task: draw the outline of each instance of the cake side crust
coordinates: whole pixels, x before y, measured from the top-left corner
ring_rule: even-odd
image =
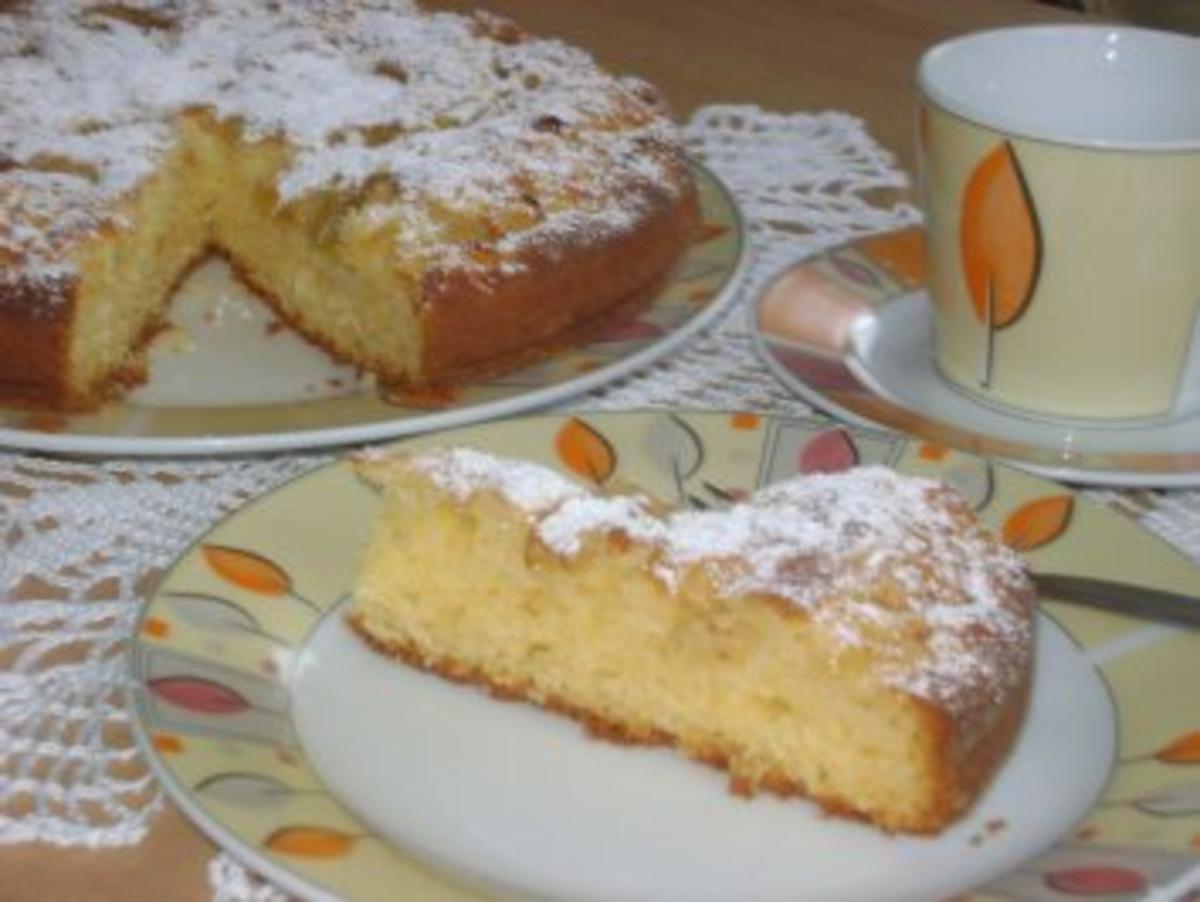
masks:
[[[632,204],[644,212],[629,226],[601,235],[590,234],[586,228],[557,237],[553,242],[521,249],[511,271],[499,266],[481,275],[478,270],[434,270],[426,275],[419,305],[424,345],[421,382],[457,382],[511,368],[587,337],[606,324],[649,304],[667,281],[698,231],[700,212],[695,188],[686,172],[679,177],[676,193],[645,187],[635,191]]]
[[[435,656],[423,651],[414,643],[379,639],[352,610],[345,617],[346,623],[364,643],[374,651],[398,662],[461,684],[478,687],[497,700],[526,703],[571,718],[580,724],[589,736],[622,745],[669,746],[695,761],[727,772],[729,793],[738,797],[751,798],[762,792],[785,798],[808,799],[828,814],[875,825],[890,832],[894,830],[919,835],[937,835],[961,806],[962,788],[952,774],[943,774],[943,787],[937,794],[940,801],[923,819],[891,824],[866,814],[851,801],[834,795],[814,793],[797,781],[779,773],[770,773],[754,777],[732,771],[733,751],[715,744],[686,746],[664,729],[634,730],[628,724],[601,716],[595,712],[552,695],[542,698],[531,692],[532,684],[498,680],[484,669],[447,656]],[[939,715],[930,710],[931,718]]]
[[[170,298],[210,253],[205,252],[195,256],[179,269],[161,302],[162,314],[147,319],[129,347],[126,361],[106,374],[104,378],[90,385],[80,385],[70,378],[69,354],[77,324],[73,309],[78,302],[79,282],[73,279],[54,289],[34,280],[13,280],[0,288],[0,404],[12,407],[78,413],[90,412],[146,382],[148,377],[147,352],[154,339],[167,327],[166,310]],[[21,299],[31,294],[35,303],[27,304]],[[106,235],[94,240],[114,240]],[[55,302],[46,304],[52,293]]]
[[[69,310],[79,285],[76,278],[48,284],[45,280],[12,279],[0,286],[0,403],[17,406],[85,407],[96,401],[88,397],[74,399],[66,380],[66,358],[70,321]]]

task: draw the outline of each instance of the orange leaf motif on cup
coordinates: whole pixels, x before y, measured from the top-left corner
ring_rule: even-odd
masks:
[[[1011,143],[1005,141],[987,154],[975,167],[965,187],[961,208],[960,239],[963,267],[976,318],[990,330],[1001,329],[1014,323],[1026,309],[1035,290],[1041,263],[1041,238],[1035,209]]]

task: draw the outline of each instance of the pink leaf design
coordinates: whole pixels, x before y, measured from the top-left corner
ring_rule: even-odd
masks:
[[[1044,882],[1052,889],[1069,895],[1094,896],[1145,891],[1148,887],[1148,882],[1144,875],[1131,869],[1113,866],[1095,865],[1086,865],[1049,872],[1044,875]]]
[[[818,434],[808,441],[800,453],[798,461],[798,471],[804,474],[827,473],[837,473],[853,468],[859,461],[858,451],[850,435],[840,428],[832,428]]]
[[[176,676],[155,678],[147,681],[147,685],[153,694],[169,703],[196,713],[226,715],[241,713],[251,707],[250,703],[237,691],[220,683],[199,677]]]
[[[856,261],[849,260],[834,254],[830,259],[836,271],[845,278],[858,284],[873,287],[879,285],[879,279],[871,269]]]

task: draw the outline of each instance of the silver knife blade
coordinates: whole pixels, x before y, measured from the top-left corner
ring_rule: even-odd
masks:
[[[1116,581],[1064,574],[1036,572],[1032,574],[1040,596],[1047,599],[1089,606],[1124,615],[1200,628],[1200,597]]]

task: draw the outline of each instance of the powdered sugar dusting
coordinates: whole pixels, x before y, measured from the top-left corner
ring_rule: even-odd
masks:
[[[928,562],[943,559],[940,537],[952,535],[955,524],[948,509],[930,504],[928,497],[938,486],[929,480],[900,476],[885,467],[866,467],[835,475],[815,475],[774,485],[758,492],[748,503],[722,511],[682,512],[674,517],[666,561],[676,568],[700,562],[712,567],[727,591],[736,594],[766,593],[783,597],[802,607],[811,608],[828,596],[852,588],[846,581],[878,580],[886,576],[908,593],[920,591],[926,582]],[[840,562],[854,561],[854,569],[825,567],[820,562],[835,555]],[[736,561],[725,567],[718,562]]]
[[[464,501],[479,490],[493,490],[499,492],[512,504],[531,514],[551,511],[568,500],[585,496],[585,489],[543,467],[522,461],[498,457],[465,447],[411,457],[409,466],[425,475],[438,487]]]
[[[644,85],[603,74],[586,54],[556,41],[533,39],[509,23],[484,15],[425,14],[403,0],[297,0],[146,0],[117,4],[80,0],[41,0],[5,6],[0,18],[0,212],[35,204],[52,217],[77,222],[103,220],[110,205],[147,175],[175,140],[172,124],[180,111],[203,107],[240,124],[249,140],[282,134],[292,146],[291,161],[275,186],[281,206],[330,189],[349,193],[356,223],[394,231],[395,244],[430,267],[471,265],[486,247],[512,268],[522,248],[559,237],[629,228],[649,198],[682,189],[681,152],[674,129]],[[33,224],[0,237],[5,263],[31,277],[70,265],[70,241],[43,238]],[[54,173],[54,178],[18,190],[13,181],[37,173]],[[371,190],[382,177],[389,190]]]
[[[644,496],[600,496],[546,468],[462,449],[419,454],[411,464],[462,499],[481,487],[497,489],[528,514],[539,540],[566,558],[579,553],[588,534],[619,532],[651,548],[655,575],[676,590],[699,572],[728,597],[769,597],[794,606],[844,648],[869,650],[883,681],[956,713],[983,710],[1007,697],[1027,673],[1032,635],[1032,588],[1021,559],[977,524],[962,496],[941,482],[902,475],[883,467],[864,467],[844,473],[798,478],[764,488],[747,501],[724,510],[678,511],[661,517]]]
[[[665,524],[651,513],[649,498],[635,495],[606,497],[596,496],[573,497],[565,501],[539,521],[536,528],[539,539],[551,549],[564,556],[576,555],[581,550],[584,536],[590,533],[602,532],[607,533],[617,532],[643,543],[657,543],[663,541],[669,533]]]
[[[951,708],[965,707],[972,693],[987,692],[998,702],[1024,677],[1031,634],[1030,585],[1020,558],[975,523],[965,502],[956,492],[936,481],[900,475],[885,467],[864,467],[844,473],[795,479],[761,490],[749,502],[726,511],[683,512],[673,517],[662,570],[671,579],[690,566],[700,567],[729,594],[781,597],[803,609],[845,646],[872,647],[892,685]],[[912,637],[919,637],[922,655],[911,657]]]

